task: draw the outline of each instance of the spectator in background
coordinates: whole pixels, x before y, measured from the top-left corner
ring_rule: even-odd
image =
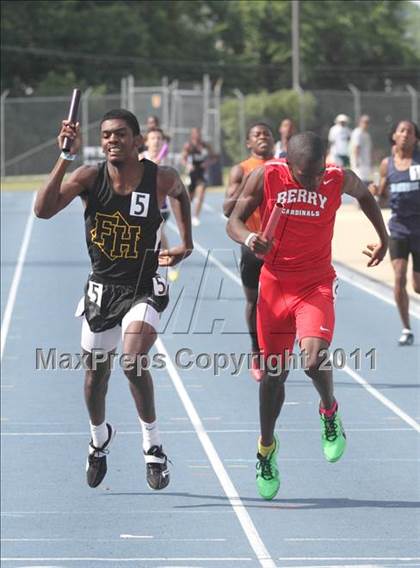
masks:
[[[226,217],[229,217],[236,203],[241,197],[244,181],[251,172],[273,158],[274,140],[271,130],[265,123],[254,123],[248,130],[247,137],[247,147],[250,152],[248,159],[234,166],[230,171],[229,182],[223,205],[223,211]],[[250,251],[248,246],[242,245],[241,252],[240,270],[242,283],[246,299],[245,314],[252,345],[251,372],[253,378],[259,381],[263,378],[263,373],[259,368],[259,357],[260,351],[257,340],[256,309],[258,296],[259,278],[263,263],[262,259],[258,258]],[[258,208],[246,221],[247,228],[252,232],[258,233],[261,229],[261,220]]]
[[[165,159],[169,152],[169,147],[170,137],[166,135],[163,131],[160,126],[160,122],[158,117],[154,115],[150,115],[147,119],[146,123],[147,133],[153,131],[160,130],[162,134],[163,138],[163,143],[161,147],[159,156],[151,160],[158,164]],[[145,144],[141,151],[149,150],[148,149],[146,140]],[[167,163],[163,165],[168,165]]]
[[[380,177],[379,188],[372,183],[369,189],[375,195],[382,197],[388,197],[392,213],[389,223],[390,237],[389,250],[395,277],[394,282],[394,295],[402,322],[404,326],[399,341],[400,346],[412,345],[414,341],[414,336],[411,329],[409,315],[409,299],[406,288],[407,280],[408,258],[411,253],[413,261],[413,287],[416,293],[420,293],[420,152],[419,147],[420,133],[416,124],[407,120],[402,120],[391,131],[390,139],[392,146],[391,155],[383,160],[380,166]]]
[[[286,157],[287,149],[287,145],[289,140],[296,132],[296,128],[293,120],[289,118],[284,118],[279,125],[278,131],[280,135],[280,140],[277,141],[274,148],[274,158],[282,158]]]
[[[146,122],[146,133],[157,128],[160,128],[159,118],[155,115],[151,115],[147,117]],[[142,145],[138,148],[139,155],[139,159],[142,154],[147,151],[147,144],[146,140],[147,134],[146,135],[143,139]]]
[[[139,157],[148,159],[152,161],[158,165],[167,165],[165,159],[167,152],[167,145],[165,142],[165,137],[163,132],[161,128],[157,127],[149,128],[145,137],[145,147],[147,148]]]
[[[346,114],[339,114],[335,119],[335,124],[330,128],[328,138],[330,146],[330,158],[332,162],[339,166],[346,167],[350,166],[349,153],[349,144],[351,136],[351,131],[348,126],[349,118]]]
[[[368,131],[370,119],[368,115],[362,115],[359,120],[358,127],[353,130],[350,141],[350,167],[363,182],[368,185],[372,180],[372,142],[371,137]]]
[[[185,166],[189,177],[189,182],[188,186],[190,197],[192,202],[195,197],[195,209],[192,218],[192,225],[197,227],[200,223],[199,218],[201,211],[207,184],[207,172],[210,161],[214,155],[210,145],[202,140],[200,128],[192,128],[189,141],[184,144],[182,155],[182,162]]]
[[[160,122],[158,117],[154,115],[151,115],[147,118],[146,123],[146,127],[147,131],[152,130],[150,129],[160,128]]]

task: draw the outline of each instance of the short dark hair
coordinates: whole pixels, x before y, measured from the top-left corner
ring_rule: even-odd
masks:
[[[134,136],[140,135],[140,130],[139,123],[135,115],[131,112],[125,109],[113,109],[109,111],[102,117],[100,125],[107,120],[116,119],[121,119],[125,121],[132,131]]]
[[[164,133],[162,129],[158,127],[154,127],[147,130],[146,136],[151,133],[153,132],[157,132],[160,133],[164,138]]]
[[[248,141],[251,132],[253,128],[258,127],[258,126],[261,127],[267,128],[273,137],[273,133],[271,128],[267,123],[260,121],[262,122],[256,122],[250,125],[247,130],[246,138]]]
[[[418,142],[420,139],[420,132],[418,127],[416,123],[410,120],[402,119],[392,125],[388,138],[391,145],[391,146],[395,145],[395,143],[393,139],[393,136],[397,129],[401,123],[406,122],[410,124],[414,127],[415,135]]]
[[[292,136],[289,141],[287,151],[289,161],[296,162],[316,163],[324,159],[326,154],[326,146],[323,140],[316,134],[310,131],[306,131]]]

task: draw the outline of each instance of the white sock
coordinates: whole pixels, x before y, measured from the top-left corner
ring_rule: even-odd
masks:
[[[153,445],[160,446],[161,444],[160,434],[156,420],[150,423],[144,422],[139,416],[139,421],[141,425],[143,440],[143,449],[146,453]]]
[[[93,425],[91,422],[90,425],[91,433],[93,445],[97,448],[102,447],[108,439],[109,434],[107,426],[105,420],[102,424],[98,425]]]

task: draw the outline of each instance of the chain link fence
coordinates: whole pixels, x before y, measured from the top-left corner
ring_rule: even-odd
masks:
[[[128,108],[137,115],[144,132],[146,118],[151,115],[157,115],[163,129],[171,138],[170,149],[171,164],[179,166],[182,149],[193,127],[201,128],[204,140],[210,143],[225,165],[229,165],[229,156],[223,153],[223,126],[220,119],[221,93],[221,82],[212,83],[206,74],[202,83],[180,87],[177,81],[170,84],[165,78],[157,87],[136,87],[132,77],[123,78],[120,94],[100,95],[88,88],[83,94],[80,113],[84,145],[90,147],[99,145],[99,126],[101,118],[108,109],[121,107]],[[38,97],[8,98],[6,91],[1,98],[1,176],[42,174],[50,171],[57,157],[56,137],[61,120],[66,116],[69,101],[69,97]],[[351,86],[348,91],[310,91],[315,101],[310,127],[326,139],[336,114],[345,113],[351,118],[351,127],[356,126],[359,115],[368,114],[371,118],[371,133],[375,150],[375,162],[389,153],[388,133],[392,124],[404,118],[418,122],[420,101],[419,94],[409,85],[406,92],[362,92]],[[244,147],[244,135],[248,122],[244,107],[238,114],[239,133],[237,142],[240,148]],[[244,104],[244,97],[239,92],[235,95],[239,105]],[[74,168],[81,164],[81,157],[74,162]],[[301,127],[307,127],[305,120],[301,120]]]
[[[343,113],[349,116],[351,120],[349,126],[354,129],[357,125],[358,119],[363,113],[370,116],[370,126],[369,131],[372,138],[374,150],[374,163],[378,163],[381,159],[389,154],[390,144],[388,138],[389,133],[393,125],[401,119],[406,119],[418,122],[420,103],[420,95],[415,92],[362,92],[357,90],[353,91],[310,91],[317,101],[312,128],[321,135],[324,139],[328,139],[328,132],[338,114]]]
[[[66,116],[68,109],[69,97],[29,97],[27,98],[9,98],[2,101],[4,119],[1,126],[2,177],[9,176],[43,174],[50,171],[57,158],[58,153],[57,142],[57,136],[61,122]],[[111,108],[120,107],[122,98],[118,95],[93,96],[88,98],[88,109],[86,109],[86,101],[82,100],[81,121],[85,145],[97,145],[99,141],[99,125],[102,115]],[[82,164],[82,158],[78,157],[73,164],[73,168]]]

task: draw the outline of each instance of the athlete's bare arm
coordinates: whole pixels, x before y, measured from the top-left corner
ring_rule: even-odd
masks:
[[[171,208],[176,220],[182,242],[182,244],[160,252],[159,264],[163,266],[172,266],[178,263],[192,253],[193,247],[191,223],[191,209],[189,196],[181,179],[178,173],[174,168],[165,166],[159,166],[157,177],[157,190],[159,207],[163,204],[164,199],[169,195],[171,202]]]
[[[186,166],[188,165],[188,157],[190,153],[190,143],[188,142],[186,142],[183,147],[182,153],[181,156],[181,161],[185,167]]]
[[[384,158],[380,164],[379,173],[379,185],[372,183],[369,186],[369,191],[380,199],[380,203],[386,203],[389,197],[389,191],[387,179],[388,158]]]
[[[388,163],[388,158],[385,158],[380,165],[379,172],[380,178],[379,182],[378,195],[385,200],[388,200],[389,196],[389,188],[387,179]]]
[[[342,192],[352,196],[358,201],[362,210],[374,227],[381,242],[374,244],[368,244],[366,249],[362,252],[370,258],[367,266],[376,266],[382,261],[386,253],[388,246],[388,234],[384,222],[381,211],[375,199],[366,186],[358,177],[355,173],[350,170],[346,170],[344,176],[344,180]]]
[[[236,165],[231,168],[229,176],[228,185],[226,190],[225,197],[223,204],[223,212],[226,217],[229,217],[235,205],[241,194],[243,188],[241,185],[243,181],[244,175],[243,169],[240,165]]]
[[[264,168],[262,167],[256,169],[246,178],[241,195],[241,199],[237,201],[229,218],[226,229],[229,236],[238,243],[243,244],[251,233],[244,223],[261,203],[263,196]],[[272,243],[263,237],[261,233],[257,233],[247,245],[253,253],[264,254],[268,252]]]
[[[206,161],[205,160],[205,165],[207,168],[210,164],[215,163],[216,160],[217,162],[217,155],[214,151],[212,145],[206,142],[202,142],[204,148],[206,148],[208,152],[208,157]]]
[[[71,162],[70,161],[59,158],[48,178],[44,187],[38,191],[35,202],[34,210],[36,217],[47,219],[51,218],[64,208],[77,196],[91,188],[97,176],[97,168],[92,166],[82,166],[75,170],[64,183],[63,180],[66,173]],[[70,152],[74,156],[80,148],[81,142],[80,128],[77,123],[76,127],[70,125],[68,121],[63,121],[61,130],[58,136],[58,142],[59,148],[62,148],[64,137],[68,137],[73,140]]]

